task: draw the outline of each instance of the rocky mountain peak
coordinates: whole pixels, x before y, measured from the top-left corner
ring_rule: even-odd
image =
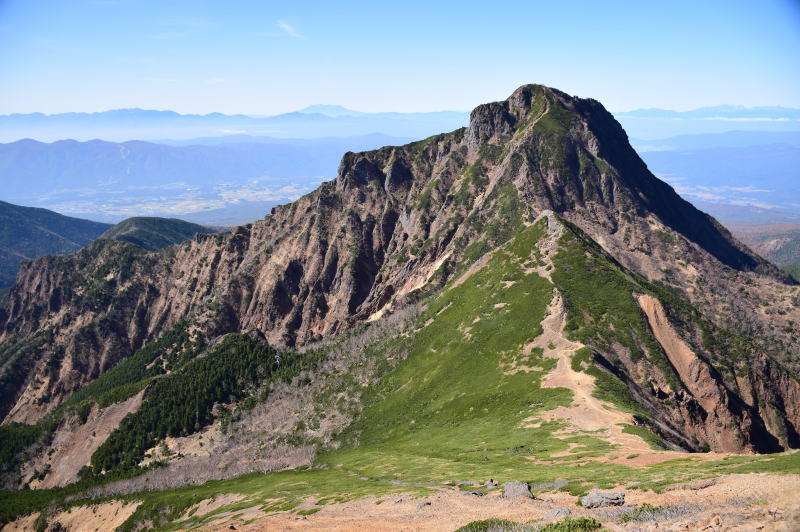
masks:
[[[628,143],[624,131],[602,105],[538,85],[524,85],[505,100],[479,106],[472,112],[470,126],[409,144],[343,155],[337,178],[291,204],[275,208],[266,219],[227,234],[206,235],[153,254],[122,245],[95,245],[57,261],[41,259],[25,266],[0,315],[0,345],[8,355],[15,379],[0,407],[0,414],[10,420],[33,420],[177,322],[188,317],[207,339],[242,330],[259,330],[271,345],[293,347],[329,337],[398,308],[417,292],[440,289],[470,265],[503,244],[548,209],[578,227],[622,265],[652,280],[666,280],[665,266],[681,255],[696,268],[676,271],[671,283],[690,287],[701,271],[769,269],[769,265],[741,246],[711,218],[693,207],[649,172]],[[27,340],[38,331],[47,331],[36,345]]]

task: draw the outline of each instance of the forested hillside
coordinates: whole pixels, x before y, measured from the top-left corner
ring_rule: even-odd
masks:
[[[172,218],[146,217],[133,217],[120,222],[101,235],[102,238],[129,242],[147,250],[155,250],[190,239],[196,234],[205,234],[217,232],[215,230],[204,226]]]

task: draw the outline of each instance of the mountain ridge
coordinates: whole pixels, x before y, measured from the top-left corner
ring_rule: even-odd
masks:
[[[14,280],[21,261],[33,259],[41,255],[67,253],[76,250],[92,241],[111,226],[107,224],[66,216],[41,208],[20,206],[0,201],[0,287],[10,286]]]
[[[295,111],[268,116],[209,114],[182,114],[171,111],[128,109],[93,113],[23,114],[0,115],[0,141],[8,142],[28,137],[46,141],[68,138],[83,140],[101,138],[111,141],[125,141],[134,138],[147,140],[168,138],[177,139],[217,136],[227,134],[243,134],[286,138],[343,137],[369,134],[378,131],[389,136],[418,138],[460,126],[466,121],[467,113],[455,111],[408,113],[394,113],[326,114]]]
[[[635,425],[685,450],[770,452],[798,446],[799,405],[795,353],[800,340],[788,324],[797,317],[798,291],[780,271],[733,239],[715,220],[695,209],[650,173],[629,145],[623,129],[599,103],[535,84],[518,88],[507,100],[478,106],[471,114],[470,126],[409,144],[343,155],[338,177],[290,204],[276,207],[266,219],[218,235],[198,235],[186,243],[149,253],[120,242],[97,242],[70,256],[42,258],[25,266],[0,315],[0,356],[13,371],[3,375],[6,393],[0,412],[8,422],[36,423],[71,399],[74,393],[140,352],[145,342],[182,335],[196,345],[214,345],[227,335],[238,335],[242,342],[265,342],[302,360],[319,342],[334,342],[422,301],[431,306],[407,334],[413,353],[392,355],[400,369],[384,388],[403,405],[411,405],[417,391],[446,406],[448,423],[461,413],[456,388],[438,387],[421,378],[405,393],[402,375],[417,375],[443,355],[442,379],[464,359],[472,338],[500,373],[485,373],[510,395],[529,371],[537,384],[553,365],[549,345],[524,347],[537,337],[555,290],[562,294],[566,322],[563,334],[588,349],[570,356],[576,372],[588,372],[606,397],[631,409]],[[158,406],[150,403],[136,421],[130,421],[102,452],[102,464],[137,463],[152,442],[148,438],[130,450],[126,434],[149,434]],[[364,419],[382,419],[373,412],[392,412],[392,431],[408,427],[415,408],[385,409],[381,393],[373,391]],[[168,349],[162,357],[165,371],[178,362],[191,372],[197,352]],[[385,435],[357,424],[347,433],[350,443],[370,434],[369,444],[381,446]],[[434,406],[427,406],[419,428],[444,439]],[[178,437],[189,437],[195,429],[190,420],[181,420]],[[394,371],[375,361],[375,371]],[[522,422],[506,411],[502,419]],[[543,393],[527,382],[529,393]],[[514,446],[525,434],[514,432]],[[214,418],[204,410],[198,420]]]
[[[692,118],[716,118],[725,117],[737,119],[787,119],[796,120],[800,119],[800,109],[796,108],[779,106],[754,106],[732,105],[719,105],[715,106],[706,106],[682,111],[657,108],[646,108],[615,112],[614,115],[637,117],[677,118],[681,117]]]
[[[188,240],[196,234],[206,234],[218,232],[213,229],[175,218],[141,217],[133,217],[116,224],[100,236],[99,239],[115,240],[129,242],[149,251],[153,251]]]

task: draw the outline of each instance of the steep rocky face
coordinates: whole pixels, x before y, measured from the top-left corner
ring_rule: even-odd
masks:
[[[776,375],[768,358],[759,352],[748,359],[758,367],[731,381],[730,387],[714,366],[704,360],[683,340],[670,322],[660,301],[650,295],[639,295],[638,301],[647,318],[648,325],[679,380],[680,386],[669,391],[677,407],[673,410],[663,409],[658,413],[670,418],[671,423],[682,428],[680,432],[696,442],[705,442],[710,447],[723,452],[740,452],[744,450],[760,452],[772,452],[800,444],[794,429],[797,417],[794,407],[784,408],[783,397],[792,402],[800,396],[800,384],[783,371]],[[780,381],[779,394],[770,392],[770,382]],[[652,376],[658,371],[651,371]],[[699,343],[701,349],[706,347]]]
[[[0,412],[7,420],[34,422],[75,391],[186,316],[194,329],[208,340],[229,332],[256,329],[274,346],[296,346],[337,334],[360,322],[377,319],[405,296],[419,289],[435,290],[493,249],[547,208],[580,228],[619,263],[646,278],[679,288],[713,321],[724,325],[738,321],[730,309],[748,314],[747,326],[756,327],[788,361],[795,357],[800,341],[788,323],[800,318],[790,304],[797,291],[783,283],[782,273],[737,243],[719,224],[680,198],[670,187],[653,176],[632,149],[621,127],[598,102],[571,97],[553,89],[533,85],[521,87],[505,101],[480,106],[473,111],[469,127],[404,146],[344,155],[337,178],[296,202],[276,208],[265,220],[219,235],[199,235],[191,241],[150,254],[119,242],[98,242],[66,257],[47,257],[25,264],[0,316],[0,357],[3,395]],[[781,316],[767,315],[755,296],[752,303],[737,296],[742,291],[781,293],[789,310]],[[791,388],[796,381],[765,355],[762,369]],[[724,386],[713,389],[685,387],[688,396],[716,394],[729,411],[724,395],[731,384],[727,376]],[[761,376],[744,387],[754,399],[770,392]],[[619,376],[635,387],[648,380],[647,374],[634,375],[632,364]],[[672,423],[678,431],[714,445],[721,441]],[[798,426],[797,411],[784,407],[791,426]],[[705,426],[707,415],[697,414],[688,425]],[[774,399],[787,403],[794,392]]]

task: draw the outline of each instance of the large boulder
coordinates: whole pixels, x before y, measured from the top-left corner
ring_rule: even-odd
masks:
[[[597,508],[611,506],[620,506],[624,504],[625,500],[625,494],[621,492],[593,492],[588,495],[584,496],[581,501],[582,506],[586,508]]]
[[[503,487],[503,498],[509,498],[520,497],[533,498],[531,493],[529,484],[524,482],[516,481],[506,482]]]

